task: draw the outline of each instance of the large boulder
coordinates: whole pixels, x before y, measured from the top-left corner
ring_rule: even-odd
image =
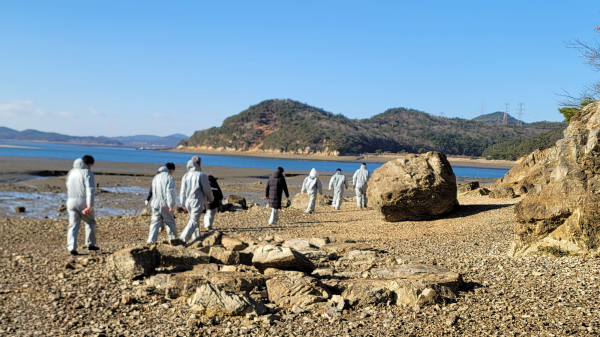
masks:
[[[255,301],[247,295],[238,295],[224,290],[219,287],[207,282],[198,287],[194,296],[190,302],[192,313],[207,316],[242,316],[246,314],[262,315],[267,312],[267,308],[262,303]]]
[[[479,182],[477,181],[474,181],[470,182],[460,185],[457,186],[457,193],[460,194],[467,192],[469,192],[479,188],[480,186]]]
[[[252,264],[259,270],[264,270],[268,268],[274,268],[284,270],[293,270],[305,272],[310,274],[316,267],[309,259],[302,254],[292,249],[288,248],[269,245],[260,246],[255,249],[253,253]]]
[[[515,240],[508,254],[513,255],[546,254],[557,256],[572,255],[598,255],[600,251],[600,182],[600,104],[596,102],[587,106],[570,120],[570,124],[564,132],[564,138],[558,141],[555,146],[544,151],[532,153],[522,164],[514,168],[497,184],[510,187],[517,186],[526,186],[527,194],[522,201],[515,206]]]
[[[107,258],[106,263],[107,273],[116,279],[123,280],[129,280],[151,275],[160,264],[160,255],[155,247],[141,246],[136,247],[126,248],[114,253]]]
[[[453,210],[458,205],[456,179],[451,166],[444,154],[437,152],[429,152],[422,155],[410,155],[388,162],[379,168],[375,170],[368,184],[367,194],[370,202],[381,214],[384,220],[392,222],[410,220],[423,220],[438,217]]]

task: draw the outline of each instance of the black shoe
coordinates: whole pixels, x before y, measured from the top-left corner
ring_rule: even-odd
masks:
[[[100,249],[96,246],[89,246],[86,248],[90,251],[97,251]]]
[[[74,256],[76,256],[80,254],[75,250],[71,250],[73,251],[69,251],[70,254]]]

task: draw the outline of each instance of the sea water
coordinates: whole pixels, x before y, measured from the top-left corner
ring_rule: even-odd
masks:
[[[0,142],[0,145],[9,145],[18,146],[22,148],[0,147],[0,156],[10,156],[48,158],[69,159],[80,158],[84,155],[92,155],[96,161],[105,161],[160,164],[172,162],[178,165],[185,165],[193,154],[189,153],[177,153],[119,147],[97,146],[27,142]],[[270,169],[275,169],[280,166],[288,170],[297,170],[310,171],[313,167],[320,171],[328,171],[333,172],[340,167],[344,173],[351,173],[359,169],[359,163],[355,161],[351,162],[346,162],[319,160],[293,159],[262,158],[243,156],[211,155],[202,154],[202,165],[213,166],[240,167]],[[459,177],[501,178],[509,171],[505,169],[495,169],[480,167],[453,167],[455,175]],[[371,172],[382,165],[382,163],[367,163],[368,168]]]

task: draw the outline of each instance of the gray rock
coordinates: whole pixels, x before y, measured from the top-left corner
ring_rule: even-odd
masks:
[[[106,260],[106,269],[109,275],[119,280],[126,279],[133,279],[151,275],[160,264],[160,255],[155,247],[139,246],[138,247],[126,248],[118,251],[109,256]]]
[[[215,285],[208,282],[198,287],[194,296],[190,302],[192,313],[208,316],[243,316],[249,313],[260,315],[267,313],[267,309],[262,303],[258,302],[247,296],[243,296],[228,292]]]
[[[155,246],[160,256],[160,267],[179,267],[190,266],[209,263],[210,258],[209,255],[199,250],[192,249],[188,249],[183,246],[175,246],[159,244]]]
[[[312,262],[302,254],[294,250],[289,248],[268,245],[264,246],[258,246],[253,253],[252,264],[259,270],[264,270],[268,268],[274,268],[282,270],[295,270],[310,273],[316,268]]]
[[[327,287],[315,278],[297,273],[277,276],[266,281],[269,300],[281,307],[290,308],[296,305],[305,308],[313,304],[320,302],[325,302],[331,298],[332,294]]]

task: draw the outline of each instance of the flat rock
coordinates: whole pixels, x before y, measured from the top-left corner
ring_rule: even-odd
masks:
[[[311,273],[316,267],[306,256],[290,248],[268,245],[266,246],[260,246],[255,249],[253,253],[252,264],[259,270],[264,270],[268,268],[274,268],[284,270],[293,270]]]
[[[511,199],[516,197],[516,195],[514,191],[511,187],[503,186],[498,186],[498,187],[490,191],[489,196],[489,198],[498,199],[503,198],[507,198]]]
[[[371,246],[361,243],[332,243],[330,244],[322,245],[321,249],[329,253],[336,254],[339,256],[347,254],[351,251],[358,250],[374,250]]]
[[[106,269],[109,275],[119,280],[128,279],[134,279],[151,275],[160,264],[160,255],[155,247],[141,246],[136,247],[125,248],[110,255],[106,260]]]
[[[375,277],[385,279],[389,279],[413,281],[442,285],[450,288],[456,290],[462,285],[463,280],[462,275],[445,268],[439,266],[422,264],[401,264],[399,265],[381,268],[374,268],[369,271]]]
[[[208,282],[198,286],[195,294],[190,303],[192,313],[207,316],[243,316],[247,314],[253,314],[259,316],[268,312],[267,308],[261,303],[254,300],[248,296],[234,294]]]
[[[376,252],[371,250],[352,250],[343,256],[343,259],[346,260],[354,261],[361,260],[372,260],[376,258]]]
[[[459,194],[467,192],[472,191],[480,187],[480,185],[478,181],[473,181],[471,182],[470,182],[460,185],[457,186],[457,193]]]
[[[330,243],[330,239],[328,238],[310,238],[309,241],[310,245],[320,248],[324,246],[325,245]]]
[[[285,247],[292,248],[298,251],[305,250],[309,250],[313,249],[308,241],[300,239],[292,239],[284,242],[282,246]]]

